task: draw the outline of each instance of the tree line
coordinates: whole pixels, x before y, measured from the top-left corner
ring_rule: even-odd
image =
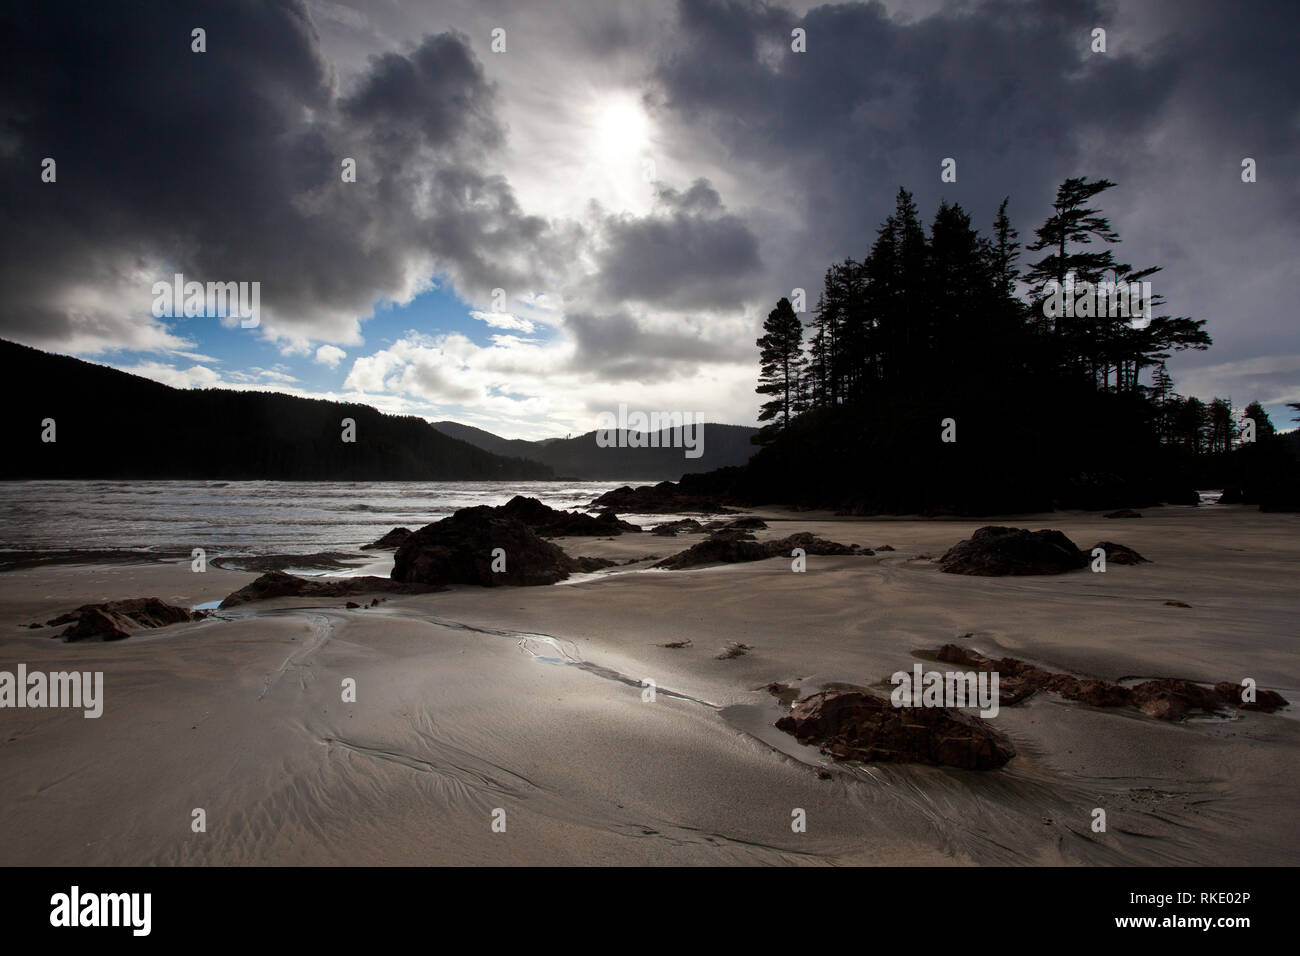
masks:
[[[1037,254],[1022,268],[1020,239],[1003,200],[986,235],[960,205],[941,202],[927,230],[910,193],[901,188],[869,251],[861,259],[847,258],[828,267],[807,325],[785,297],[769,313],[759,340],[760,450],[738,483],[750,495],[875,511],[978,512],[1179,500],[1194,503],[1191,483],[1199,478],[1187,456],[1226,453],[1238,439],[1241,426],[1228,400],[1179,397],[1165,363],[1175,352],[1210,348],[1205,320],[1168,314],[1159,293],[1115,305],[1116,290],[1152,288],[1160,267],[1127,263],[1115,254],[1121,239],[1097,203],[1114,182],[1071,177],[1059,186],[1051,211],[1022,252]],[[940,442],[939,422],[952,420],[954,433]],[[1255,403],[1246,412],[1266,415]]]

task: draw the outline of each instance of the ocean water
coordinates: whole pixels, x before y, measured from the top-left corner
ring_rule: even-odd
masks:
[[[503,504],[516,494],[534,496],[552,507],[583,511],[596,496],[624,484],[636,485],[649,483],[630,479],[626,481],[411,482],[139,481],[44,481],[0,482],[0,552],[135,551],[188,554],[193,548],[202,548],[210,555],[315,554],[325,552],[355,552],[396,526],[420,527],[466,506]]]

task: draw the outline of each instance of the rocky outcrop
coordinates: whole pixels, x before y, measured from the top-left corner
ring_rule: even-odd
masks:
[[[826,690],[795,701],[790,713],[777,721],[776,727],[795,736],[802,743],[818,745],[821,751],[839,760],[915,762],[974,770],[990,770],[1003,766],[1016,754],[1012,743],[980,719],[948,708],[895,707],[889,699],[857,690]]]
[[[470,584],[491,587],[503,585],[530,586],[557,583],[575,572],[598,570],[616,563],[603,558],[574,558],[536,533],[528,525],[491,507],[479,506],[458,511],[413,533],[397,551],[391,576],[394,581],[435,585]]]
[[[698,533],[705,529],[698,520],[688,518],[674,521],[661,523],[652,529],[652,534],[671,537],[681,533]]]
[[[748,531],[765,529],[769,526],[764,520],[753,516],[745,516],[729,520],[714,520],[703,525],[703,531],[715,533],[719,531],[742,530]]]
[[[406,594],[424,593],[435,589],[421,584],[408,584],[376,576],[362,576],[342,578],[303,578],[281,571],[272,571],[262,575],[249,584],[223,599],[219,607],[225,609],[252,602],[283,597],[341,597],[378,592]]]
[[[207,616],[206,611],[195,611],[167,604],[156,597],[151,597],[85,605],[48,621],[49,626],[69,625],[57,635],[65,641],[114,641],[128,638],[133,631],[143,628],[158,628],[177,623],[199,620]]]
[[[516,496],[505,505],[495,510],[503,516],[514,519],[527,526],[537,534],[546,537],[585,536],[608,536],[641,531],[639,526],[620,520],[613,511],[607,510],[596,516],[580,512],[571,512],[551,508],[536,498]]]
[[[1055,530],[1032,531],[1017,528],[986,526],[977,530],[971,538],[963,540],[948,550],[939,560],[941,570],[948,573],[984,576],[1058,574],[1087,567],[1087,556],[1062,532]]]
[[[1290,704],[1285,698],[1273,691],[1256,688],[1254,692],[1255,699],[1251,701],[1243,700],[1244,689],[1242,685],[1229,682],[1219,682],[1214,685],[1214,693],[1222,700],[1242,710],[1272,712]]]
[[[1089,553],[1100,548],[1105,554],[1107,564],[1132,565],[1151,562],[1134,550],[1122,545],[1107,541],[1103,541],[1095,544]]]
[[[756,541],[744,531],[736,530],[713,535],[684,551],[659,561],[653,566],[675,570],[709,564],[750,562],[778,556],[789,557],[794,548],[801,548],[809,555],[871,555],[871,551],[818,538],[807,531],[780,539],[763,542]]]
[[[1271,712],[1290,703],[1274,691],[1256,690],[1254,702],[1243,702],[1241,685],[1223,681],[1209,688],[1191,681],[1169,678],[1152,679],[1128,686],[1095,679],[1080,679],[1068,674],[1051,672],[1015,658],[992,659],[974,650],[953,644],[947,644],[932,653],[939,661],[973,669],[999,672],[999,705],[1008,706],[1020,703],[1040,690],[1054,692],[1068,699],[1099,707],[1133,707],[1154,718],[1171,721],[1181,720],[1192,712],[1218,713],[1228,707]]]
[[[1143,516],[1140,512],[1130,509],[1125,508],[1110,512],[1103,516],[1108,519],[1129,519],[1142,518]]]
[[[388,550],[394,550],[402,544],[412,533],[411,529],[404,527],[395,527],[375,542],[361,546],[363,550],[379,549]]]
[[[593,501],[592,506],[612,509],[616,511],[649,514],[691,513],[724,514],[734,513],[734,510],[723,506],[719,498],[710,495],[694,494],[682,491],[678,485],[668,480],[652,486],[640,486],[636,488],[624,486],[605,493]]]

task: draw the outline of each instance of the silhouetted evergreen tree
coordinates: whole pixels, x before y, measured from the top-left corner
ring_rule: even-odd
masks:
[[[756,341],[760,349],[760,382],[755,391],[773,397],[762,405],[759,421],[772,421],[777,429],[785,428],[800,404],[801,376],[805,360],[802,349],[803,326],[788,299],[782,296],[764,323],[765,334]],[[771,437],[772,431],[765,429],[760,432],[763,441]]]

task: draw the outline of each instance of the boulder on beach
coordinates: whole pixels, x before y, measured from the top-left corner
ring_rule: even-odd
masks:
[[[486,505],[458,510],[452,515],[417,530],[397,549],[391,574],[392,580],[431,585],[470,584],[492,587],[504,585],[524,586],[553,584],[582,569],[579,563],[556,545],[543,539],[524,523]]]
[[[942,572],[982,576],[1058,574],[1088,566],[1087,556],[1062,532],[1055,530],[1030,531],[1026,529],[992,526],[986,526],[977,530],[972,537],[959,542],[938,559]]]
[[[1151,562],[1134,550],[1123,545],[1107,541],[1103,541],[1095,544],[1089,553],[1098,549],[1104,551],[1107,564],[1133,565]]]
[[[132,631],[143,628],[158,628],[177,623],[199,620],[207,616],[207,612],[170,605],[155,597],[149,597],[86,605],[47,621],[48,626],[70,625],[56,636],[68,642],[85,641],[114,641],[128,638]]]
[[[1010,741],[979,718],[949,708],[895,707],[889,699],[858,690],[826,690],[795,701],[790,713],[777,721],[776,727],[795,736],[802,743],[818,745],[821,751],[839,760],[915,762],[974,770],[993,770],[1006,764],[1017,753]]]
[[[623,486],[603,494],[593,501],[592,506],[612,509],[616,511],[644,514],[695,513],[728,514],[735,511],[722,505],[720,499],[715,496],[683,492],[677,483],[665,481],[652,486]]]
[[[394,550],[401,545],[412,532],[408,527],[395,527],[380,538],[374,542],[361,546],[362,550],[380,549],[389,550]]]
[[[641,532],[639,526],[620,520],[612,510],[606,510],[595,516],[580,512],[570,512],[552,508],[535,498],[523,496],[516,496],[495,511],[503,516],[517,520],[527,526],[537,534],[546,537],[619,535],[625,532]]]
[[[818,538],[811,533],[803,532],[773,541],[759,542],[743,530],[735,529],[715,534],[686,550],[659,561],[654,567],[675,570],[710,564],[751,562],[773,557],[789,557],[794,548],[802,548],[807,555],[871,555],[870,551]]]
[[[1144,517],[1141,513],[1132,509],[1125,508],[1110,512],[1103,516],[1108,519],[1134,519]]]
[[[408,584],[376,576],[362,576],[342,578],[303,578],[281,571],[273,571],[261,575],[249,584],[227,596],[218,607],[225,609],[247,603],[281,597],[342,597],[377,592],[408,594],[428,592],[434,588],[418,584]]]

